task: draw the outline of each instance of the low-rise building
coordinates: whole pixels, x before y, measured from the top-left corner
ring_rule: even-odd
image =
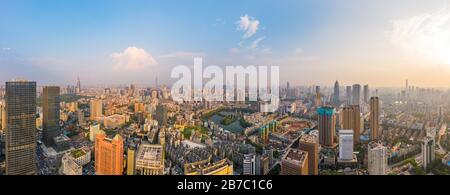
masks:
[[[211,163],[210,164],[209,160],[210,159],[197,162],[186,164],[185,165],[184,169],[185,175],[233,175],[233,163],[229,160],[225,158],[219,161]]]
[[[61,168],[61,173],[65,175],[82,175],[82,166],[78,164],[70,153],[66,153],[63,157],[62,159]]]
[[[161,145],[141,144],[138,148],[138,150],[135,157],[135,173],[138,175],[163,175],[164,173],[164,155],[163,146]]]

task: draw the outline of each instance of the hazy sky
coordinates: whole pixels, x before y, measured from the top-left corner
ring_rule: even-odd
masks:
[[[75,84],[77,75],[86,84],[127,84],[131,83],[152,85],[157,74],[161,83],[176,81],[169,78],[171,68],[177,65],[193,65],[193,57],[203,57],[204,65],[280,65],[282,83],[288,80],[293,84],[302,85],[320,84],[331,86],[336,79],[345,85],[354,83],[369,84],[373,86],[404,86],[404,79],[409,79],[411,85],[440,87],[450,87],[450,1],[436,0],[353,0],[340,1],[332,0],[168,0],[70,0],[0,0],[0,82],[18,77],[36,80],[42,84]]]

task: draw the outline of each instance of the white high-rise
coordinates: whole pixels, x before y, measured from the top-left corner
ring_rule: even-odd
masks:
[[[429,165],[435,158],[435,142],[434,138],[430,136],[426,136],[422,141],[422,167],[426,170]]]
[[[352,160],[353,158],[353,144],[354,146],[353,139],[354,134],[353,130],[339,130],[339,159],[342,160]]]
[[[256,167],[256,159],[255,154],[244,154],[243,165],[243,175],[254,175],[256,174],[256,170],[255,165]]]
[[[386,147],[381,144],[377,142],[372,142],[368,144],[368,170],[370,175],[386,175],[387,173],[388,166],[387,157],[387,151]]]

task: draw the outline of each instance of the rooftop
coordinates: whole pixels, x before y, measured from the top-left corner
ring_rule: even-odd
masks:
[[[315,143],[316,143],[316,136],[308,134],[304,134],[302,137],[301,135],[300,142]]]
[[[290,148],[292,149],[289,149],[285,156],[284,156],[282,160],[285,161],[290,161],[296,164],[303,164],[306,158],[307,152],[300,150]]]

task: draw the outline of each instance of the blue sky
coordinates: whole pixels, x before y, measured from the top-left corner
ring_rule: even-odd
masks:
[[[172,82],[168,79],[171,67],[181,64],[192,64],[194,55],[204,57],[204,65],[279,65],[284,79],[302,85],[316,84],[331,85],[334,80],[339,79],[349,83],[355,82],[368,83],[380,86],[401,85],[404,79],[397,75],[407,67],[416,67],[402,74],[419,84],[441,86],[448,82],[438,77],[449,77],[446,63],[430,60],[429,50],[436,52],[435,48],[419,49],[426,54],[427,61],[416,59],[412,61],[403,53],[410,53],[407,47],[416,48],[403,42],[392,44],[392,32],[396,27],[392,21],[400,21],[399,24],[406,24],[415,17],[437,12],[448,5],[447,1],[438,0],[424,1],[350,0],[346,1],[318,0],[141,0],[1,0],[0,5],[0,82],[17,77],[24,77],[35,80],[43,84],[65,84],[74,83],[78,75],[86,84],[152,84],[157,74],[162,82]],[[239,29],[239,24],[244,20],[257,25],[249,37],[245,37],[253,28]],[[128,64],[130,55],[138,55],[145,65],[135,64]],[[425,69],[438,78],[423,79],[421,75]],[[381,73],[387,77],[382,82],[378,79]],[[445,35],[447,28],[440,26]],[[425,63],[432,64],[425,67],[420,65]],[[427,46],[420,42],[421,47]]]

